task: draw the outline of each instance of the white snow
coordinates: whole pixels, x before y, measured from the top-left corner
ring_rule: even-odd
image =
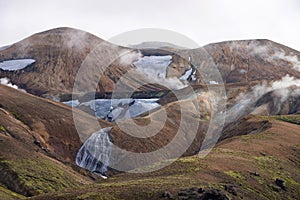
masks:
[[[163,85],[171,89],[181,89],[188,86],[186,84],[179,80],[179,78],[175,77],[168,77],[167,79],[167,69],[170,64],[172,61],[172,57],[171,55],[168,55],[164,56],[145,56],[141,58],[137,61],[133,63],[134,67],[135,65],[138,72],[139,72],[146,77],[153,83],[157,83],[158,84]]]
[[[87,139],[79,150],[76,156],[76,164],[81,167],[86,169],[99,175],[103,178],[106,179],[107,177],[102,175],[107,171],[107,167],[109,166],[111,150],[112,145],[113,145],[110,140],[108,134],[111,129],[111,127],[107,127],[109,128],[100,129],[99,131],[95,132]]]
[[[197,80],[196,75],[196,70],[195,70],[192,75],[192,77],[191,75],[192,81],[196,81]]]
[[[209,84],[215,85],[216,84],[220,84],[218,82],[214,81],[209,81]]]
[[[160,106],[156,101],[159,99],[128,99],[124,98],[126,99],[98,99],[83,103],[79,105],[89,106],[93,111],[94,109],[96,117],[104,119],[111,121],[116,121],[123,120],[123,119],[136,117],[143,113],[151,110]]]
[[[79,105],[80,105],[80,104],[79,100],[69,100],[71,101],[62,102],[65,104],[71,107],[75,107]]]
[[[14,60],[8,60],[0,62],[0,69],[10,71],[14,71],[26,68],[28,66],[36,62],[35,60],[31,59],[16,59]]]
[[[191,75],[193,71],[193,69],[191,68],[187,70],[184,74],[184,76],[183,74],[180,78],[180,80],[187,80]]]
[[[137,68],[139,70],[145,74],[147,75],[145,76],[153,77],[166,78],[166,76],[167,68],[172,61],[172,56],[168,55],[166,56],[145,56],[141,58],[137,61],[133,63]]]
[[[242,74],[245,74],[247,71],[245,69],[241,69],[238,71]]]

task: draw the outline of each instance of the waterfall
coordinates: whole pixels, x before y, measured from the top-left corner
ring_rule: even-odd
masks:
[[[93,133],[84,143],[82,146],[79,150],[76,157],[76,163],[77,165],[90,171],[98,174],[102,174],[102,175],[106,172],[109,165],[109,161],[110,157],[112,144],[110,141],[108,133],[111,129],[110,126],[109,128],[105,128]]]

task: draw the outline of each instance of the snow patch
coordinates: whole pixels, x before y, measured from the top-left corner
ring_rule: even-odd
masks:
[[[245,74],[247,71],[245,69],[241,69],[238,71],[242,74]]]
[[[167,69],[171,62],[172,62],[172,58],[171,54],[166,56],[145,56],[141,58],[137,61],[133,63],[137,70],[142,74],[153,82],[158,84],[167,86],[171,89],[181,89],[185,87],[187,87],[187,85],[185,84],[176,77],[173,77],[167,78]]]
[[[147,56],[143,57],[134,63],[134,64],[137,68],[138,69],[147,75],[151,77],[166,78],[167,68],[172,61],[172,56],[168,55],[166,56]]]
[[[65,104],[71,107],[75,107],[79,105],[80,105],[80,104],[79,100],[69,100],[71,101],[62,102]]]
[[[220,84],[218,82],[214,81],[209,81],[209,84],[213,85]]]
[[[180,80],[188,80],[188,78],[192,75],[193,69],[191,68],[187,70],[184,74],[184,76],[183,74],[180,78]]]
[[[36,62],[35,60],[31,59],[17,59],[15,60],[8,60],[0,62],[0,69],[8,71],[14,71],[26,68],[28,66]]]
[[[82,103],[81,105],[90,107],[95,113],[96,117],[110,121],[119,121],[127,118],[131,118],[136,117],[146,112],[161,106],[156,102],[159,99],[97,99],[95,100],[90,100],[92,101]]]

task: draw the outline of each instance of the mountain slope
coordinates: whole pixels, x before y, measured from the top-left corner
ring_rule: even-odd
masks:
[[[239,82],[246,82],[268,80],[276,80],[280,79],[287,74],[296,78],[300,78],[300,52],[269,40],[247,40],[243,41],[233,41],[217,43],[204,46],[204,48],[212,58],[218,67],[222,75],[224,82],[228,83]]]
[[[5,185],[3,192],[11,190],[25,196],[30,196],[70,187],[76,187],[84,184],[91,183],[92,176],[75,166],[75,158],[78,150],[82,144],[73,120],[72,109],[66,105],[32,95],[6,86],[0,85],[0,159],[0,185]],[[79,113],[84,116],[83,120],[85,125],[84,129],[87,136],[96,131],[98,127],[94,124],[89,123],[91,116],[78,110],[73,111]],[[99,120],[99,122],[103,127],[111,125],[110,123]],[[5,186],[9,189],[5,191]]]
[[[32,132],[28,135],[28,139],[32,140],[35,139],[39,141],[41,145],[54,156],[65,161],[72,162],[74,161],[76,153],[80,146],[81,142],[74,124],[71,108],[63,104],[34,96],[6,86],[0,85],[0,99],[1,107],[7,115],[1,119],[2,126],[14,129],[14,123],[6,124],[8,123],[7,118],[15,118],[26,130]],[[95,131],[95,126],[91,124],[85,128],[87,136],[88,135]],[[78,111],[87,119],[87,124],[91,116],[82,112]],[[105,127],[110,123],[101,120],[101,125]],[[16,134],[15,137],[21,137]],[[12,134],[15,132],[12,129]]]

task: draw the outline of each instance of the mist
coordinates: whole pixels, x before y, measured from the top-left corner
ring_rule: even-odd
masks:
[[[245,94],[243,93],[240,94],[239,99],[232,107],[227,110],[226,122],[229,123],[233,122],[250,113],[256,108],[255,106],[258,100],[268,93],[274,91],[274,95],[278,98],[280,98],[280,103],[274,103],[277,104],[277,110],[280,110],[279,106],[287,99],[291,96],[295,97],[300,95],[300,89],[293,89],[290,87],[300,87],[300,79],[296,79],[288,75],[287,75],[280,80],[270,83],[264,82],[263,84],[254,86],[251,91]]]
[[[1,85],[5,85],[12,88],[17,89],[23,92],[27,92],[23,89],[21,89],[16,85],[10,82],[10,79],[6,77],[2,78],[0,78],[0,83]]]

